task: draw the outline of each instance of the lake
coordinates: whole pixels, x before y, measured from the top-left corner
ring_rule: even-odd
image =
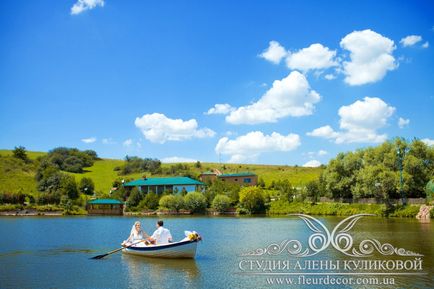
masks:
[[[377,239],[381,244],[388,243],[397,248],[403,248],[423,255],[423,268],[415,271],[409,267],[405,270],[365,270],[359,267],[351,271],[356,275],[331,275],[332,278],[347,278],[341,285],[316,285],[301,283],[300,274],[281,267],[286,260],[292,265],[299,261],[305,265],[307,260],[312,260],[312,268],[297,268],[312,273],[302,278],[325,277],[320,269],[330,270],[336,267],[315,269],[315,259],[342,264],[349,260],[415,260],[415,257],[375,254],[371,257],[353,258],[342,253],[331,246],[311,257],[294,257],[284,253],[276,255],[242,255],[259,248],[265,248],[274,243],[282,245],[284,240],[299,240],[307,249],[307,240],[314,232],[298,217],[165,217],[165,226],[171,230],[174,239],[178,240],[184,237],[183,230],[195,230],[203,236],[203,241],[199,243],[196,260],[172,260],[150,259],[117,253],[100,260],[89,260],[90,257],[118,248],[121,241],[127,237],[135,220],[140,220],[144,229],[151,234],[155,228],[156,217],[0,217],[1,246],[0,251],[0,288],[276,288],[432,288],[434,281],[434,222],[422,223],[413,219],[390,219],[367,216],[360,219],[347,233],[353,236],[354,240]],[[371,277],[379,278],[381,282],[394,280],[392,285],[347,284],[349,278],[362,282]],[[315,217],[331,231],[345,217]],[[262,265],[271,260],[279,261],[279,268],[270,268]],[[321,244],[320,240],[316,239],[314,244]],[[308,282],[331,282],[322,280]],[[339,271],[348,270],[342,266]],[[277,282],[287,282],[282,285]]]

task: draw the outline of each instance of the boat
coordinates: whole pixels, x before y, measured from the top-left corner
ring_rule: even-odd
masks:
[[[137,246],[133,246],[126,248],[122,250],[123,253],[147,257],[160,258],[169,258],[173,259],[182,258],[195,258],[197,246],[199,239],[192,239],[194,240],[187,239],[182,241],[165,244],[157,245]]]

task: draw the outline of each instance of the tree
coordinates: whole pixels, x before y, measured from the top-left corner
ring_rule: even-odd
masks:
[[[202,167],[201,163],[202,162],[198,161],[195,163],[195,167],[199,169]]]
[[[13,157],[23,160],[24,162],[28,162],[30,161],[27,155],[27,153],[25,147],[21,146],[17,146],[19,147],[15,147],[13,151]]]
[[[94,191],[94,183],[92,179],[90,178],[85,177],[81,179],[79,185],[79,191],[87,195],[93,195]]]
[[[262,189],[258,187],[244,187],[240,190],[239,197],[239,203],[240,207],[246,210],[251,214],[257,213],[261,213],[265,211],[265,202]]]
[[[189,192],[191,193],[187,193],[184,197],[184,202],[185,208],[189,210],[193,213],[202,212],[206,209],[207,205],[207,200],[203,194],[199,192]]]
[[[140,191],[139,191],[137,187],[133,187],[131,190],[130,194],[126,202],[127,207],[131,208],[135,207],[139,204],[142,199],[142,195]]]
[[[69,175],[63,174],[62,173],[61,185],[61,189],[60,191],[62,195],[64,195],[68,196],[69,199],[73,200],[78,198],[79,197],[79,193],[78,191],[76,182],[74,177]]]
[[[310,201],[314,204],[318,202],[321,194],[320,188],[320,184],[318,180],[314,180],[309,182],[306,184],[306,188],[307,196],[312,200]]]
[[[296,190],[289,181],[285,179],[286,180],[281,180],[277,181],[274,185],[274,189],[278,191],[279,198],[285,200],[289,202],[292,202],[297,192]]]
[[[260,187],[264,189],[266,185],[265,186],[265,182],[263,178],[259,178],[258,185]]]
[[[140,206],[145,207],[148,209],[154,210],[158,208],[159,202],[159,196],[155,193],[151,191],[152,192],[147,193],[143,200],[140,202]]]
[[[172,194],[168,195],[162,196],[160,200],[159,201],[159,206],[161,210],[163,208],[171,210],[178,211],[184,207],[184,202],[182,196],[178,195],[173,195]]]
[[[218,196],[217,194],[212,202],[212,203],[211,207],[217,211],[220,212],[225,212],[231,205],[231,200],[228,196],[220,194]]]

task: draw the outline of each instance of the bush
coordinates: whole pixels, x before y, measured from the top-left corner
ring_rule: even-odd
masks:
[[[92,179],[90,178],[85,177],[81,179],[79,185],[79,191],[82,193],[89,195],[93,195],[94,191],[94,183]]]
[[[261,213],[265,211],[265,200],[264,198],[262,189],[258,187],[245,187],[240,190],[239,197],[239,206],[244,209],[248,211],[251,214],[257,213]]]
[[[158,195],[151,191],[152,192],[147,193],[143,200],[140,202],[139,207],[143,209],[145,208],[148,209],[154,210],[158,208],[159,203],[159,199],[160,199]]]
[[[0,204],[24,204],[26,197],[26,195],[22,193],[0,193]]]
[[[184,202],[185,208],[189,210],[194,213],[201,212],[202,212],[206,209],[207,205],[207,201],[205,197],[202,193],[198,192],[190,192],[184,196]]]
[[[220,212],[225,212],[231,205],[231,200],[228,196],[220,194],[218,196],[217,194],[212,202],[212,203],[211,207],[217,211]]]
[[[142,200],[142,196],[141,192],[136,188],[138,187],[134,187],[131,191],[126,203],[127,207],[132,208],[132,207],[136,207],[140,202]]]
[[[166,209],[177,211],[178,211],[183,208],[184,208],[184,202],[182,196],[178,195],[165,195],[164,197],[163,195],[159,201],[159,208],[161,209],[165,208]]]

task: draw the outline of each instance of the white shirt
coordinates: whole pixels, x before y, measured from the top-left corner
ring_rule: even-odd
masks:
[[[169,230],[163,227],[159,227],[153,234],[151,237],[152,237],[152,239],[156,240],[156,244],[158,245],[163,244],[167,244],[170,242],[168,241],[173,239]]]

